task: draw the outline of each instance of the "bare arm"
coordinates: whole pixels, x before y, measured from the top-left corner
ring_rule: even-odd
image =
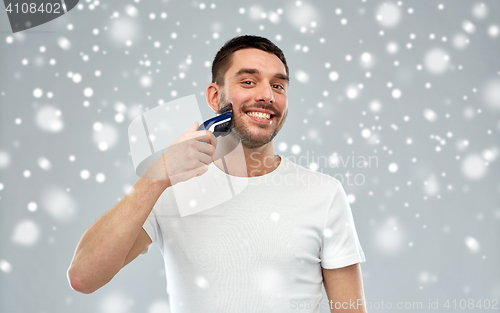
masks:
[[[147,246],[151,244],[151,240],[142,227],[158,198],[168,185],[168,180],[156,180],[139,178],[130,191],[112,208],[91,225],[81,238],[68,271],[68,278],[73,289],[83,293],[92,293],[110,281],[120,269],[138,256]]]
[[[169,145],[164,154],[146,169],[142,176],[156,179],[139,178],[130,191],[116,205],[94,222],[84,234],[79,243],[68,271],[68,278],[71,286],[74,290],[84,293],[92,293],[110,281],[120,269],[137,257],[147,246],[151,244],[151,240],[142,227],[159,197],[166,188],[204,173],[212,162],[217,141],[214,135],[209,131],[197,131],[198,123],[194,122],[188,131],[177,138]]]
[[[326,293],[330,301],[329,305],[331,312],[347,312],[366,313],[365,301],[363,287],[360,264],[359,263],[336,269],[322,269],[323,275],[323,281]]]

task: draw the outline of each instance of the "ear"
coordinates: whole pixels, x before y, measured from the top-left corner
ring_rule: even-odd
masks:
[[[211,83],[207,88],[206,93],[206,99],[208,104],[215,112],[219,111],[219,103],[220,87],[219,85],[215,83]]]

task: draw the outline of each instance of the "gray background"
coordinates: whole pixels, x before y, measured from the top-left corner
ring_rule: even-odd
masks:
[[[164,102],[195,93],[205,118],[214,115],[204,101],[204,90],[210,82],[210,65],[217,50],[234,35],[251,34],[266,36],[284,50],[291,72],[288,119],[275,141],[276,152],[342,180],[350,200],[359,237],[368,261],[362,265],[367,302],[377,303],[422,302],[425,311],[429,301],[439,300],[439,312],[447,299],[459,306],[461,300],[500,299],[499,246],[500,224],[499,181],[500,46],[498,32],[500,12],[499,1],[393,1],[339,1],[213,2],[173,1],[80,1],[78,8],[45,25],[12,35],[6,13],[0,14],[0,136],[0,312],[146,312],[153,313],[166,312],[165,276],[161,256],[156,246],[128,266],[103,288],[90,295],[82,295],[70,289],[65,275],[79,239],[91,223],[116,203],[136,180],[128,149],[127,126],[140,112]],[[323,161],[335,154],[347,164]],[[364,167],[356,161],[371,158],[372,163]],[[365,52],[371,54],[371,60],[362,57]],[[466,311],[484,311],[475,307]]]

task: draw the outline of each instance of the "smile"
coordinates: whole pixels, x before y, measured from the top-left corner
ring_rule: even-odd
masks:
[[[250,112],[246,112],[246,115],[253,121],[262,124],[272,124],[272,122],[274,115],[266,113],[258,112],[254,112],[248,111]]]
[[[267,120],[271,118],[271,115],[266,113],[254,112],[247,112],[246,114],[253,117],[260,119],[265,119]]]

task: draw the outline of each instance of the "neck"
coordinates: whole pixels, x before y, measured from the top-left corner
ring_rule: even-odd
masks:
[[[217,145],[214,157],[215,157],[215,165],[227,174],[240,177],[252,177],[261,176],[276,170],[282,159],[274,154],[274,150],[273,141],[259,148],[248,148],[244,146],[232,136],[226,136],[217,138]],[[222,155],[225,158],[222,160]]]

